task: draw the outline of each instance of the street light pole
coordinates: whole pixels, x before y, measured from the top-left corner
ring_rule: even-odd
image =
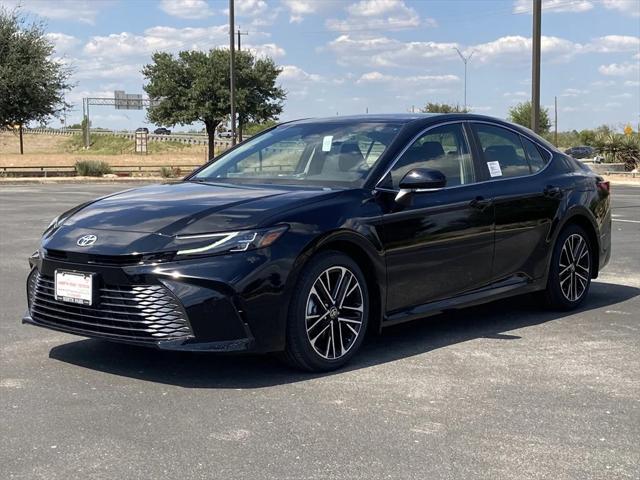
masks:
[[[531,112],[531,128],[534,132],[539,133],[540,128],[540,63],[541,41],[541,24],[542,0],[533,0],[532,52],[532,96],[531,101],[532,105]]]
[[[467,112],[467,66],[468,62],[472,57],[475,52],[475,50],[471,52],[466,58],[461,51],[456,47],[453,48],[458,54],[462,60],[464,64],[464,111]]]
[[[231,128],[231,141],[232,145],[236,145],[236,126],[235,95],[235,38],[234,15],[234,0],[229,0],[229,28],[230,50],[230,106]]]

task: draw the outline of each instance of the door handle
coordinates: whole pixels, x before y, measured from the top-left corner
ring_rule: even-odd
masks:
[[[554,186],[549,185],[544,189],[543,194],[548,197],[557,199],[562,198],[563,194],[563,190],[560,187]]]
[[[487,207],[491,205],[492,201],[481,196],[478,196],[469,203],[469,207],[475,208],[482,211],[486,209]]]

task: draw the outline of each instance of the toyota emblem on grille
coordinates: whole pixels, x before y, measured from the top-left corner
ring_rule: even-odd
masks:
[[[92,234],[88,234],[81,237],[77,240],[77,245],[83,247],[87,247],[92,245],[96,242],[97,238],[97,236]]]

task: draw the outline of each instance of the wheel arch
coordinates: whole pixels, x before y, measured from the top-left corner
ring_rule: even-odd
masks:
[[[352,258],[358,265],[362,271],[366,281],[369,294],[370,304],[369,331],[380,332],[384,313],[386,294],[386,267],[381,250],[376,247],[373,242],[363,235],[357,232],[349,230],[335,230],[324,235],[309,244],[298,257],[295,263],[294,274],[290,276],[290,290],[294,288],[298,281],[300,274],[308,262],[315,254],[325,251],[338,251]]]
[[[563,222],[559,224],[555,234],[553,244],[555,249],[555,243],[561,232],[570,225],[578,225],[587,233],[590,242],[593,247],[593,263],[594,267],[592,271],[592,278],[597,278],[599,273],[600,247],[600,240],[598,235],[598,231],[595,220],[589,210],[583,207],[575,207],[569,211]],[[551,255],[549,261],[551,261]]]

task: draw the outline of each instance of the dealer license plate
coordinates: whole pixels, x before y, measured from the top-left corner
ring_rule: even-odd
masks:
[[[94,274],[61,270],[55,270],[55,296],[56,300],[83,305],[92,305],[93,301],[93,294]]]

